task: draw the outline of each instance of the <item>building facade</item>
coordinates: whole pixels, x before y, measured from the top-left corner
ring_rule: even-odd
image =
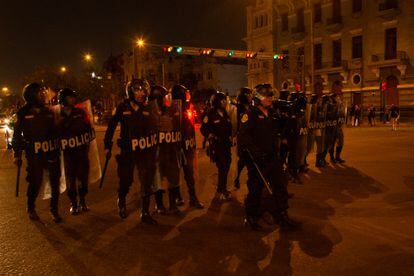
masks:
[[[313,91],[320,94],[330,92],[334,81],[342,81],[344,96],[348,104],[358,104],[364,106],[372,105],[383,108],[392,104],[399,105],[403,109],[414,109],[414,0],[255,0],[247,9],[247,35],[245,40],[249,51],[272,51],[286,55],[285,59],[273,62],[262,61],[251,59],[248,63],[248,82],[250,86],[265,82],[269,82],[279,89],[283,87],[293,90],[297,84],[305,83],[307,92]],[[313,55],[314,88],[311,87],[312,65]]]
[[[247,82],[247,67],[245,61],[241,60],[234,60],[205,56],[198,56],[175,54],[166,54],[158,48],[153,48],[136,50],[135,53],[125,54],[124,62],[125,82],[134,77],[143,78],[147,79],[152,84],[164,85],[167,89],[176,84],[184,84],[194,92],[215,89],[233,96],[242,87],[246,86]]]

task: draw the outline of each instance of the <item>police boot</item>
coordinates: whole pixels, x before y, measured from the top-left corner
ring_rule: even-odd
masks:
[[[35,199],[28,197],[27,200],[27,211],[29,218],[29,219],[34,220],[38,220],[40,219],[35,209]]]
[[[342,146],[338,146],[337,148],[336,146],[336,154],[335,159],[337,162],[343,164],[341,163],[345,163],[345,160],[341,159],[340,154],[341,156]]]
[[[55,223],[59,223],[63,220],[62,219],[59,214],[57,208],[52,209],[50,210],[50,214],[52,218],[52,219]]]
[[[27,212],[30,220],[32,220],[36,221],[40,219],[38,215],[37,214],[36,210],[33,208],[28,209],[30,208],[28,208]]]
[[[246,216],[244,220],[244,225],[249,227],[254,231],[258,231],[262,229],[262,228],[258,223],[256,218],[252,216]]]
[[[194,188],[191,188],[189,192],[190,196],[190,201],[189,203],[190,207],[193,207],[197,209],[204,209],[204,205],[201,203],[199,201],[196,195],[195,190]]]
[[[158,223],[155,219],[154,220],[150,214],[149,209],[150,201],[150,197],[148,196],[146,196],[142,198],[142,208],[140,218],[141,218],[141,222],[146,224],[153,225],[158,225]]]
[[[324,163],[322,158],[321,153],[320,153],[316,155],[316,161],[315,166],[319,168],[323,168],[324,167]]]
[[[176,205],[179,206],[184,206],[185,204],[185,203],[181,195],[181,192],[179,187],[177,187],[176,196]]]
[[[118,206],[118,213],[121,218],[124,219],[128,216],[127,214],[126,205],[126,201],[125,197],[119,197],[118,200],[117,204]]]
[[[169,194],[168,192],[169,200],[169,212],[174,215],[181,215],[181,212],[177,206],[177,199],[179,186],[175,188],[169,189]]]
[[[163,203],[163,197],[164,191],[162,190],[158,190],[155,194],[156,208],[156,212],[159,214],[164,215],[168,212],[167,211]]]
[[[80,211],[84,212],[88,212],[90,210],[86,203],[85,197],[83,196],[84,197],[80,197],[79,206],[80,204]]]
[[[333,148],[329,150],[330,159],[333,164],[336,164],[337,162],[336,158],[335,160],[334,152]]]
[[[79,210],[77,200],[75,199],[76,200],[71,200],[70,214],[72,215],[76,215],[79,214]]]
[[[289,218],[287,211],[284,211],[274,216],[277,223],[282,231],[292,231],[299,230],[300,226],[301,226],[300,223],[297,222]]]

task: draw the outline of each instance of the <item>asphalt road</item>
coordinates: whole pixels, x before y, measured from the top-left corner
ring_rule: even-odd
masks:
[[[16,170],[11,163],[11,154],[4,149],[0,150],[0,275],[203,275],[258,275],[414,275],[414,126],[404,126],[396,133],[387,128],[358,128],[346,129],[346,143],[343,156],[347,161],[345,165],[330,166],[322,171],[311,166],[310,172],[303,176],[304,185],[290,185],[288,189],[296,195],[291,201],[291,216],[303,222],[303,230],[291,233],[281,233],[276,226],[268,226],[265,232],[252,232],[242,226],[243,200],[246,193],[246,171],[242,177],[242,190],[233,193],[236,198],[233,202],[221,204],[213,199],[217,174],[214,167],[206,157],[204,151],[199,151],[197,190],[207,208],[201,211],[183,207],[183,217],[155,216],[160,225],[156,227],[139,224],[136,199],[139,184],[134,185],[128,199],[129,218],[122,220],[117,216],[116,199],[117,180],[114,160],[111,161],[104,189],[99,191],[97,184],[91,184],[88,198],[91,212],[74,217],[69,215],[69,205],[66,195],[62,195],[60,206],[64,221],[60,226],[53,223],[48,214],[47,202],[38,199],[38,211],[42,222],[32,222],[26,217],[24,190],[26,185],[22,176],[21,197],[14,198]],[[230,184],[234,176],[234,162],[229,178]],[[103,133],[98,131],[98,141],[101,142]],[[0,139],[0,147],[4,147],[4,141]],[[183,195],[187,191],[183,184]]]

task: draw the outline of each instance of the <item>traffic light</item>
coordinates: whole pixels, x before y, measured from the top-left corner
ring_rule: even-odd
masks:
[[[214,50],[206,48],[201,49],[199,51],[200,55],[206,55],[210,56],[213,55],[214,51]]]
[[[257,55],[257,53],[253,52],[249,52],[246,54],[246,58],[255,58]]]
[[[166,53],[172,53],[174,49],[174,47],[170,46],[166,46],[163,48],[163,52]]]
[[[181,54],[183,52],[183,48],[181,47],[177,47],[176,50],[177,53]]]
[[[228,57],[233,57],[235,53],[233,50],[228,52]]]
[[[284,58],[284,56],[280,54],[275,54],[273,57],[274,60],[283,60]]]

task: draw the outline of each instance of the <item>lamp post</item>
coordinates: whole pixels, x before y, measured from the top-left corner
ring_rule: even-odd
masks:
[[[133,47],[133,59],[134,73],[134,77],[142,78],[141,77],[141,71],[138,72],[137,58],[136,55],[136,48],[141,49],[145,46],[145,42],[142,37],[138,39],[137,39],[134,44]]]

